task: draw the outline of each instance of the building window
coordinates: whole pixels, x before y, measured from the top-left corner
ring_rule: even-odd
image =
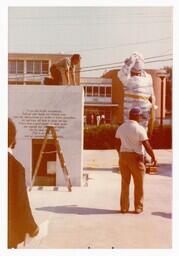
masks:
[[[84,86],[84,95],[88,97],[101,97],[105,98],[103,97],[111,98],[112,96],[112,87],[110,86]]]
[[[100,87],[100,97],[105,97],[105,87]]]
[[[48,74],[49,70],[49,61],[44,60],[43,62],[42,60],[42,73],[44,74]]]
[[[11,74],[15,74],[16,72],[16,61],[9,61],[8,64],[9,73]]]
[[[92,87],[87,87],[87,96],[92,96]]]
[[[33,61],[29,61],[29,60],[25,63],[27,64],[26,69],[27,67],[26,72],[29,74],[33,74]]]
[[[111,91],[111,87],[106,87],[106,97],[111,97],[112,95]]]
[[[94,88],[93,86],[93,96],[99,96],[98,89],[99,88],[95,86]]]
[[[34,61],[34,73],[37,74],[43,73],[41,71],[41,62],[39,61]]]
[[[24,72],[24,61],[22,60],[9,60],[8,62],[8,66],[9,74],[23,74]]]
[[[27,74],[48,74],[49,70],[49,61],[47,60],[28,60],[26,61],[27,67]]]
[[[17,73],[19,74],[23,74],[24,72],[24,61],[18,61],[16,62],[17,68]]]

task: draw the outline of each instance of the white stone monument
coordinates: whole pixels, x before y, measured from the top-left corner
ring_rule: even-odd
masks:
[[[15,123],[17,130],[17,143],[14,152],[15,157],[23,164],[26,170],[26,180],[28,185],[31,185],[32,175],[32,141],[39,139],[43,139],[44,137],[47,125],[54,125],[60,142],[67,168],[69,172],[72,184],[72,186],[80,186],[82,179],[82,170],[83,166],[82,162],[83,140],[83,88],[79,86],[20,86],[9,85],[9,95],[8,100],[9,104],[8,109],[8,114],[10,118],[12,118]],[[57,161],[55,162],[51,161],[47,162],[47,174],[56,173],[56,185],[66,185],[65,181],[58,158],[56,157]]]

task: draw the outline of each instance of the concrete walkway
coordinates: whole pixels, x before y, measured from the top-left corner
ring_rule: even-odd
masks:
[[[123,248],[171,248],[172,228],[171,210],[172,194],[172,178],[171,176],[172,150],[160,150],[156,151],[159,166],[157,175],[145,175],[145,192],[144,213],[137,215],[132,213],[133,207],[133,182],[131,185],[131,204],[130,208],[131,212],[124,214],[119,213],[120,176],[118,173],[118,156],[115,150],[106,150],[102,151],[86,150],[84,153],[84,173],[88,174],[89,178],[87,186],[79,187],[74,187],[71,193],[64,188],[54,191],[52,187],[45,187],[41,190],[35,187],[29,194],[31,205],[35,219],[41,227],[41,234],[35,239],[29,240],[25,248],[50,248],[67,249],[74,248],[85,249],[90,248],[95,249],[100,248],[111,249],[112,247],[120,249]]]

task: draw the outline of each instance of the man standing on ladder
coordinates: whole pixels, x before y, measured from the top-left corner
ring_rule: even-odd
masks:
[[[143,113],[143,117],[140,123],[148,132],[150,138],[152,133],[154,121],[155,98],[153,87],[153,83],[151,75],[144,71],[144,59],[142,55],[138,53],[133,53],[129,58],[125,59],[124,64],[118,74],[118,78],[120,79],[123,84],[124,88],[124,122],[128,119],[129,110],[133,107],[137,106],[140,107]]]

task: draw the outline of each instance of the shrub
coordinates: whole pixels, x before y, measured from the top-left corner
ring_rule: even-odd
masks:
[[[84,132],[84,149],[114,149],[115,145],[115,134],[118,127],[117,125],[102,125],[98,126],[91,126],[85,127]],[[164,149],[171,148],[172,146],[172,131],[171,126],[164,126],[162,131],[160,127],[155,127],[150,141],[153,148],[156,149]]]
[[[159,127],[155,127],[153,133],[151,137],[151,144],[154,149],[167,149],[172,148],[172,129],[171,125],[166,125],[162,127],[164,128]]]
[[[84,149],[113,149],[114,147],[115,135],[117,127],[116,125],[102,125],[98,126],[90,126],[85,128],[84,131]]]

